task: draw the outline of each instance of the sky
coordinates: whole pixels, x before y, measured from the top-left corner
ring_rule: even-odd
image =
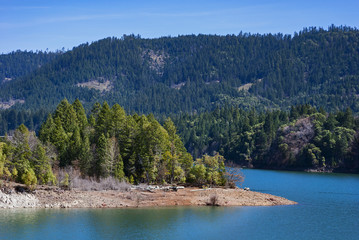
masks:
[[[219,35],[236,34],[240,32],[261,33],[277,33],[292,34],[301,30],[305,27],[313,26],[326,28],[332,24],[339,26],[344,25],[359,28],[359,0],[294,0],[156,0],[103,0],[99,1],[87,0],[0,0],[0,53],[6,53],[17,50],[48,50],[52,51],[64,49],[68,50],[83,43],[96,41],[108,37],[120,37],[124,34],[139,34],[143,38],[157,38],[163,36],[174,36],[192,34],[215,34]]]

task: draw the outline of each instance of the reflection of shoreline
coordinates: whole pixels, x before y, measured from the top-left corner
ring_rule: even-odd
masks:
[[[57,188],[49,188],[47,189],[38,189],[33,194],[27,193],[19,193],[5,194],[0,191],[0,208],[124,208],[180,206],[203,206],[207,205],[220,206],[264,206],[287,205],[297,204],[296,203],[283,198],[268,194],[250,191],[246,191],[242,189],[233,189],[211,188],[207,189],[191,188],[180,189],[176,191],[153,190],[153,191],[140,190],[122,191],[113,190],[99,191],[81,191],[74,189],[69,191],[65,191]]]

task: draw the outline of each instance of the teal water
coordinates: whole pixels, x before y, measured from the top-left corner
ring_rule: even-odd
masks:
[[[298,205],[288,206],[262,207],[185,207],[150,209],[61,209],[57,210],[47,209],[36,210],[32,209],[0,210],[0,239],[359,239],[359,175],[341,174],[326,174],[287,172],[260,170],[243,170],[246,177],[244,185],[254,190],[285,197],[300,203]]]

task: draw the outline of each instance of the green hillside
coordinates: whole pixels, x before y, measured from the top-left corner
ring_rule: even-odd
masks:
[[[322,109],[318,110],[308,105],[293,106],[290,111],[272,111],[260,112],[252,110],[246,111],[232,107],[228,107],[194,115],[182,114],[173,118],[185,146],[188,151],[196,157],[206,154],[214,154],[218,152],[227,159],[246,166],[258,168],[302,170],[307,169],[313,169],[324,171],[359,172],[359,118],[354,118],[351,109],[328,114]]]
[[[19,51],[12,52],[8,54],[0,54],[0,84],[8,82],[24,76],[33,72],[41,68],[42,66],[51,61],[61,54],[61,52],[54,53],[50,52],[41,52],[23,51],[17,50]]]
[[[16,52],[0,55],[0,76],[1,80],[0,97],[0,109],[11,108],[5,111],[0,111],[1,125],[0,133],[13,129],[21,123],[25,123],[32,129],[36,129],[41,123],[48,112],[52,111],[63,98],[73,101],[78,97],[88,112],[95,102],[106,101],[112,105],[118,102],[127,112],[152,113],[156,116],[183,113],[195,113],[213,110],[217,107],[232,106],[248,110],[254,108],[258,110],[275,109],[289,110],[290,106],[304,103],[333,112],[350,107],[355,114],[359,112],[359,84],[359,32],[356,28],[331,26],[327,30],[315,28],[304,29],[292,36],[279,34],[254,35],[245,33],[224,36],[208,35],[193,35],[152,39],[143,39],[139,36],[131,35],[120,38],[109,38],[81,45],[67,52],[49,53]]]
[[[337,27],[333,26],[326,30],[314,28],[305,29],[293,36],[279,34],[273,35],[245,34],[221,36],[209,35],[196,35],[173,37],[165,37],[157,39],[143,39],[136,35],[124,36],[120,39],[108,38],[89,44],[83,44],[53,59],[49,64],[45,64],[30,73],[25,71],[23,76],[2,84],[0,92],[1,99],[4,103],[10,99],[24,100],[15,108],[34,109],[45,106],[51,110],[65,97],[71,101],[78,97],[87,107],[98,101],[107,100],[110,104],[119,103],[128,111],[160,114],[164,113],[193,112],[213,109],[218,105],[228,104],[248,108],[287,108],[293,104],[306,103],[322,107],[327,110],[334,110],[351,107],[355,113],[359,111],[359,106],[357,102],[359,70],[359,30],[348,27]]]

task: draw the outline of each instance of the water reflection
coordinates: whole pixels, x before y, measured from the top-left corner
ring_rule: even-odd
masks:
[[[245,185],[253,189],[266,189],[265,192],[282,196],[297,201],[299,205],[268,207],[231,207],[227,208],[215,207],[182,207],[160,208],[130,209],[28,209],[6,210],[0,209],[0,239],[128,239],[356,239],[359,235],[359,222],[357,218],[359,214],[359,175],[329,174],[316,174],[252,170],[243,170],[246,177]]]
[[[62,239],[66,238],[75,239],[98,239],[102,238],[111,239],[116,239],[120,236],[126,236],[127,239],[164,238],[170,234],[174,238],[182,238],[186,236],[193,236],[196,232],[211,231],[207,226],[222,222],[228,218],[229,214],[235,210],[238,215],[240,208],[200,207],[172,207],[174,208],[114,209],[60,209],[56,210],[52,209],[29,209],[3,210],[1,213],[0,224],[1,228],[6,226],[6,231],[0,230],[2,239],[30,239],[42,236],[53,239]],[[186,232],[192,227],[196,226],[195,231]]]

